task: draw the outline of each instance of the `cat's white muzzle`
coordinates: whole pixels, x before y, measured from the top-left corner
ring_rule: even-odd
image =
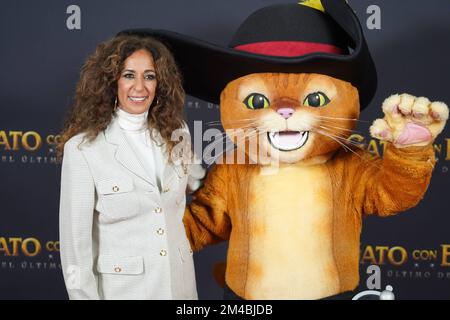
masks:
[[[309,135],[309,131],[281,131],[277,132],[267,132],[268,139],[271,145],[275,148],[281,151],[291,151],[296,150],[300,148],[306,144]]]

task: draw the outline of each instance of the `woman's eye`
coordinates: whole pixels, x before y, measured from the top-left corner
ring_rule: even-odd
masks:
[[[327,105],[330,101],[330,100],[324,93],[320,92],[316,92],[308,95],[305,99],[303,103],[304,106],[317,107],[319,107]]]
[[[146,75],[145,78],[147,80],[155,80],[156,78],[156,76],[152,74],[148,75]]]
[[[269,107],[270,103],[268,99],[263,95],[258,93],[253,93],[243,100],[244,104],[250,109],[261,109]]]
[[[128,74],[124,74],[123,77],[127,79],[131,79],[134,78],[134,75],[130,73]]]

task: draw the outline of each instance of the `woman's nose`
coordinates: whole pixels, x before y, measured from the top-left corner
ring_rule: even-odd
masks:
[[[291,117],[295,111],[293,108],[287,107],[283,107],[278,109],[277,108],[277,113],[287,120],[287,119]]]
[[[134,88],[136,91],[140,91],[143,90],[144,87],[143,80],[144,79],[138,78],[135,81]]]

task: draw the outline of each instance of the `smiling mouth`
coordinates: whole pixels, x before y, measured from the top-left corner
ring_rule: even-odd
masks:
[[[271,145],[275,148],[281,151],[291,151],[296,150],[304,146],[308,139],[309,135],[309,131],[281,131],[277,132],[267,132],[268,139]]]
[[[147,96],[141,97],[136,97],[128,96],[128,99],[132,101],[133,102],[142,102],[146,100],[147,98]]]

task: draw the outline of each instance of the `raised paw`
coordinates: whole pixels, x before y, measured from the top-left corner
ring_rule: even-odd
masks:
[[[430,144],[442,131],[449,116],[449,111],[447,105],[442,102],[430,102],[428,98],[422,97],[418,98],[408,94],[399,95],[395,94],[385,100],[382,107],[385,115],[384,119],[376,119],[370,129],[371,136],[383,140],[392,142],[396,147],[423,146]]]

